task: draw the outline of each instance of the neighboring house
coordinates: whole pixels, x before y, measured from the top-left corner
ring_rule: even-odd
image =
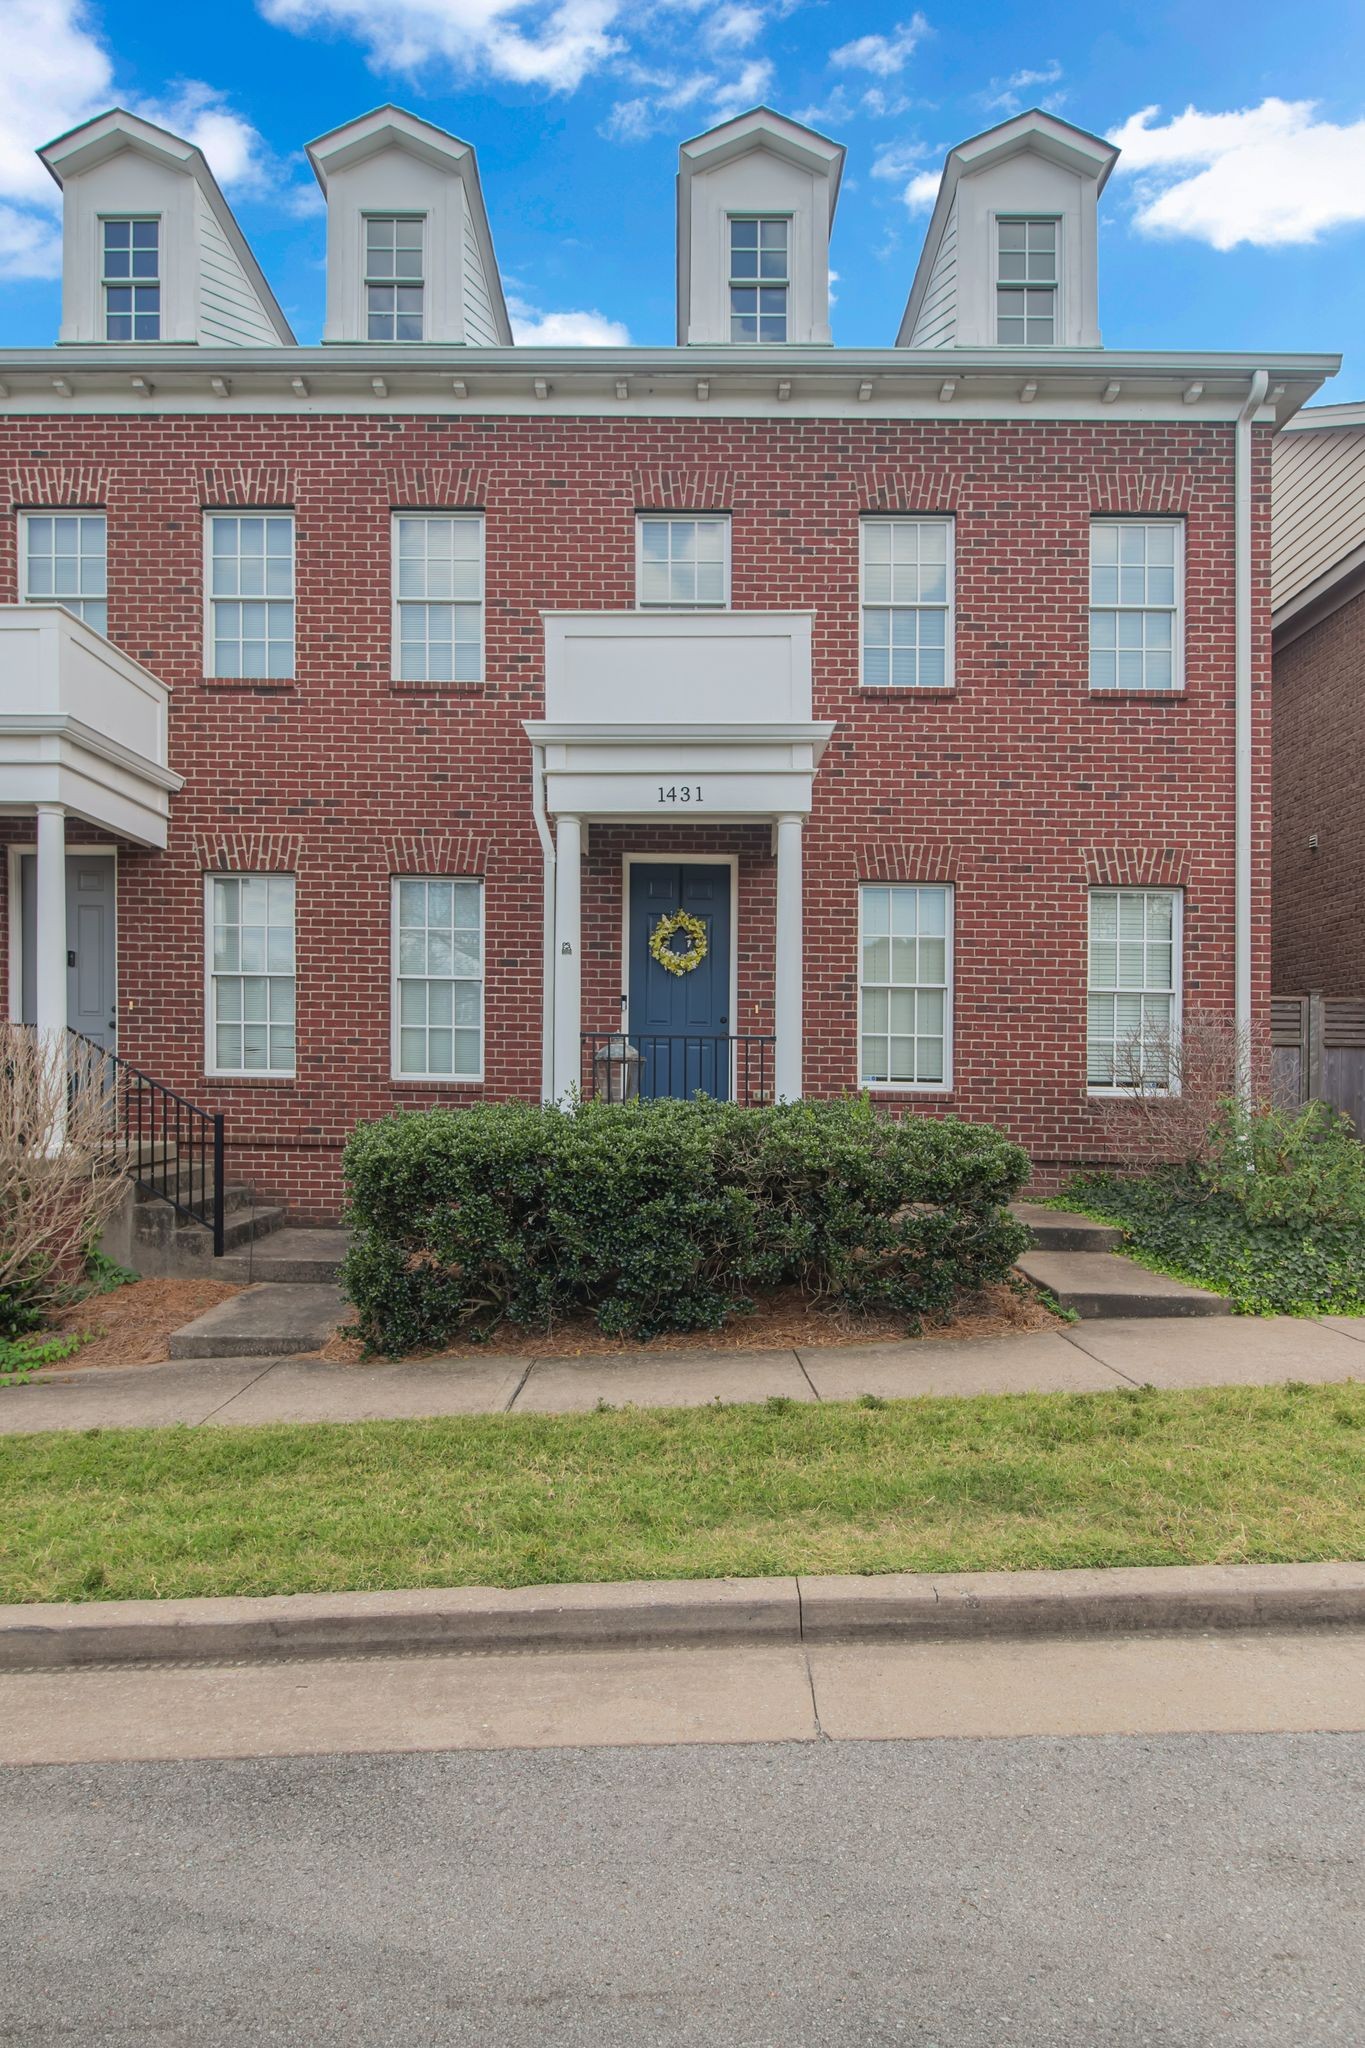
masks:
[[[1113,1098],[1139,1057],[1154,1088],[1184,1006],[1249,1019],[1269,997],[1268,506],[1270,437],[1337,367],[1333,357],[1103,350],[1097,320],[1097,204],[1116,150],[1047,113],[1026,113],[952,150],[895,346],[831,346],[827,263],[843,149],[762,108],[683,145],[678,184],[678,345],[514,348],[472,149],[417,118],[384,107],[310,147],[327,205],[327,319],[321,346],[298,346],[198,151],[130,114],[109,112],[41,152],[65,196],[64,314],[57,347],[0,351],[0,782],[11,1014],[89,1034],[191,1101],[223,1111],[233,1169],[310,1219],[335,1214],[347,1130],[395,1108],[590,1090],[624,1027],[646,1090],[791,1097],[866,1088],[892,1109],[996,1120],[1032,1150],[1040,1178],[1115,1150]]]
[[[1312,408],[1297,417],[1273,445],[1273,807],[1272,972],[1276,993],[1365,997],[1365,732],[1362,728],[1362,696],[1365,692],[1365,403]]]

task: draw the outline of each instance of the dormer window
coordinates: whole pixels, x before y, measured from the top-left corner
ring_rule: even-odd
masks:
[[[997,342],[1010,345],[1051,346],[1057,340],[1058,220],[1051,218],[999,218],[997,222],[997,271],[996,276]]]
[[[729,280],[730,300],[730,341],[740,343],[784,343],[788,340],[789,246],[789,221],[785,218],[731,217],[729,224],[730,246]]]
[[[104,304],[104,338],[110,342],[157,342],[161,335],[160,222],[155,218],[105,218],[102,222],[102,285]]]
[[[420,342],[424,337],[423,220],[421,216],[368,216],[365,222],[365,289],[368,339],[373,342]]]

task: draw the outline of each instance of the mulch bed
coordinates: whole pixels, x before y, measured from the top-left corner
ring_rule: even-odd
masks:
[[[169,1356],[168,1341],[170,1334],[212,1307],[242,1291],[240,1287],[211,1279],[152,1278],[126,1284],[106,1294],[92,1295],[58,1313],[50,1322],[46,1333],[91,1332],[94,1338],[51,1370],[57,1371],[95,1367],[122,1367],[164,1362]]]

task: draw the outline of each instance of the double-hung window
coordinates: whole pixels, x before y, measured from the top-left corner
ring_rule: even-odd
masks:
[[[208,574],[208,673],[215,678],[280,679],[294,675],[294,520],[290,513],[213,513],[207,514]]]
[[[996,302],[997,310],[997,341],[1003,345],[1050,346],[1057,341],[1058,249],[1059,223],[1055,218],[998,218],[996,224],[997,246]]]
[[[729,220],[729,248],[730,338],[732,342],[780,344],[788,341],[789,257],[789,221],[785,218],[737,217]]]
[[[952,529],[950,520],[912,518],[868,519],[861,521],[862,571],[861,643],[863,684],[870,687],[945,688],[952,683],[953,569]]]
[[[423,272],[424,219],[420,216],[368,216],[365,221],[365,290],[368,340],[380,342],[420,342],[423,338],[424,287]]]
[[[483,888],[477,880],[400,877],[392,885],[393,967],[393,1071],[396,1078],[427,1080],[476,1080],[482,1077],[483,1058]]]
[[[210,1072],[291,1075],[295,1070],[295,878],[284,873],[206,876],[209,965],[208,1066]]]
[[[951,1086],[953,891],[948,885],[864,884],[860,887],[859,1070],[861,1086],[945,1089]]]
[[[479,682],[483,676],[484,529],[482,515],[397,513],[393,522],[394,675],[398,680],[420,682]]]
[[[101,634],[107,634],[106,571],[106,516],[100,512],[63,513],[27,513],[22,516],[21,551],[21,596],[24,602],[65,606]]]
[[[729,600],[729,519],[721,517],[702,518],[641,514],[637,520],[637,607],[642,608],[704,609],[725,607]]]
[[[102,289],[104,306],[104,336],[108,342],[158,342],[161,338],[161,289],[158,218],[104,218],[101,222]]]
[[[1091,522],[1090,569],[1090,687],[1095,690],[1167,691],[1182,688],[1182,527],[1180,522],[1095,519]]]
[[[1094,889],[1089,896],[1089,942],[1087,1078],[1091,1090],[1165,1092],[1175,1085],[1180,1021],[1181,896],[1177,891],[1158,889]]]

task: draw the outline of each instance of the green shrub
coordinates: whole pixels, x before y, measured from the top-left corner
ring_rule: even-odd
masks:
[[[1204,1160],[1131,1179],[1112,1174],[1082,1174],[1070,1184],[1066,1196],[1078,1206],[1125,1226],[1133,1251],[1189,1279],[1230,1296],[1239,1312],[1259,1314],[1365,1313],[1365,1153],[1349,1120],[1320,1102],[1291,1111],[1262,1108],[1249,1116],[1225,1105],[1214,1119]]]
[[[1004,1207],[1027,1178],[1027,1157],[996,1130],[948,1119],[885,1117],[864,1100],[785,1104],[753,1109],[699,1099],[559,1107],[511,1103],[391,1117],[356,1129],[344,1157],[355,1236],[343,1277],[368,1346],[393,1354],[485,1333],[501,1320],[540,1328],[560,1317],[590,1311],[604,1330],[639,1335],[718,1328],[761,1289],[796,1282],[811,1296],[835,1295],[854,1308],[891,1310],[908,1320],[949,1307],[959,1291],[1001,1279],[1028,1240]]]

